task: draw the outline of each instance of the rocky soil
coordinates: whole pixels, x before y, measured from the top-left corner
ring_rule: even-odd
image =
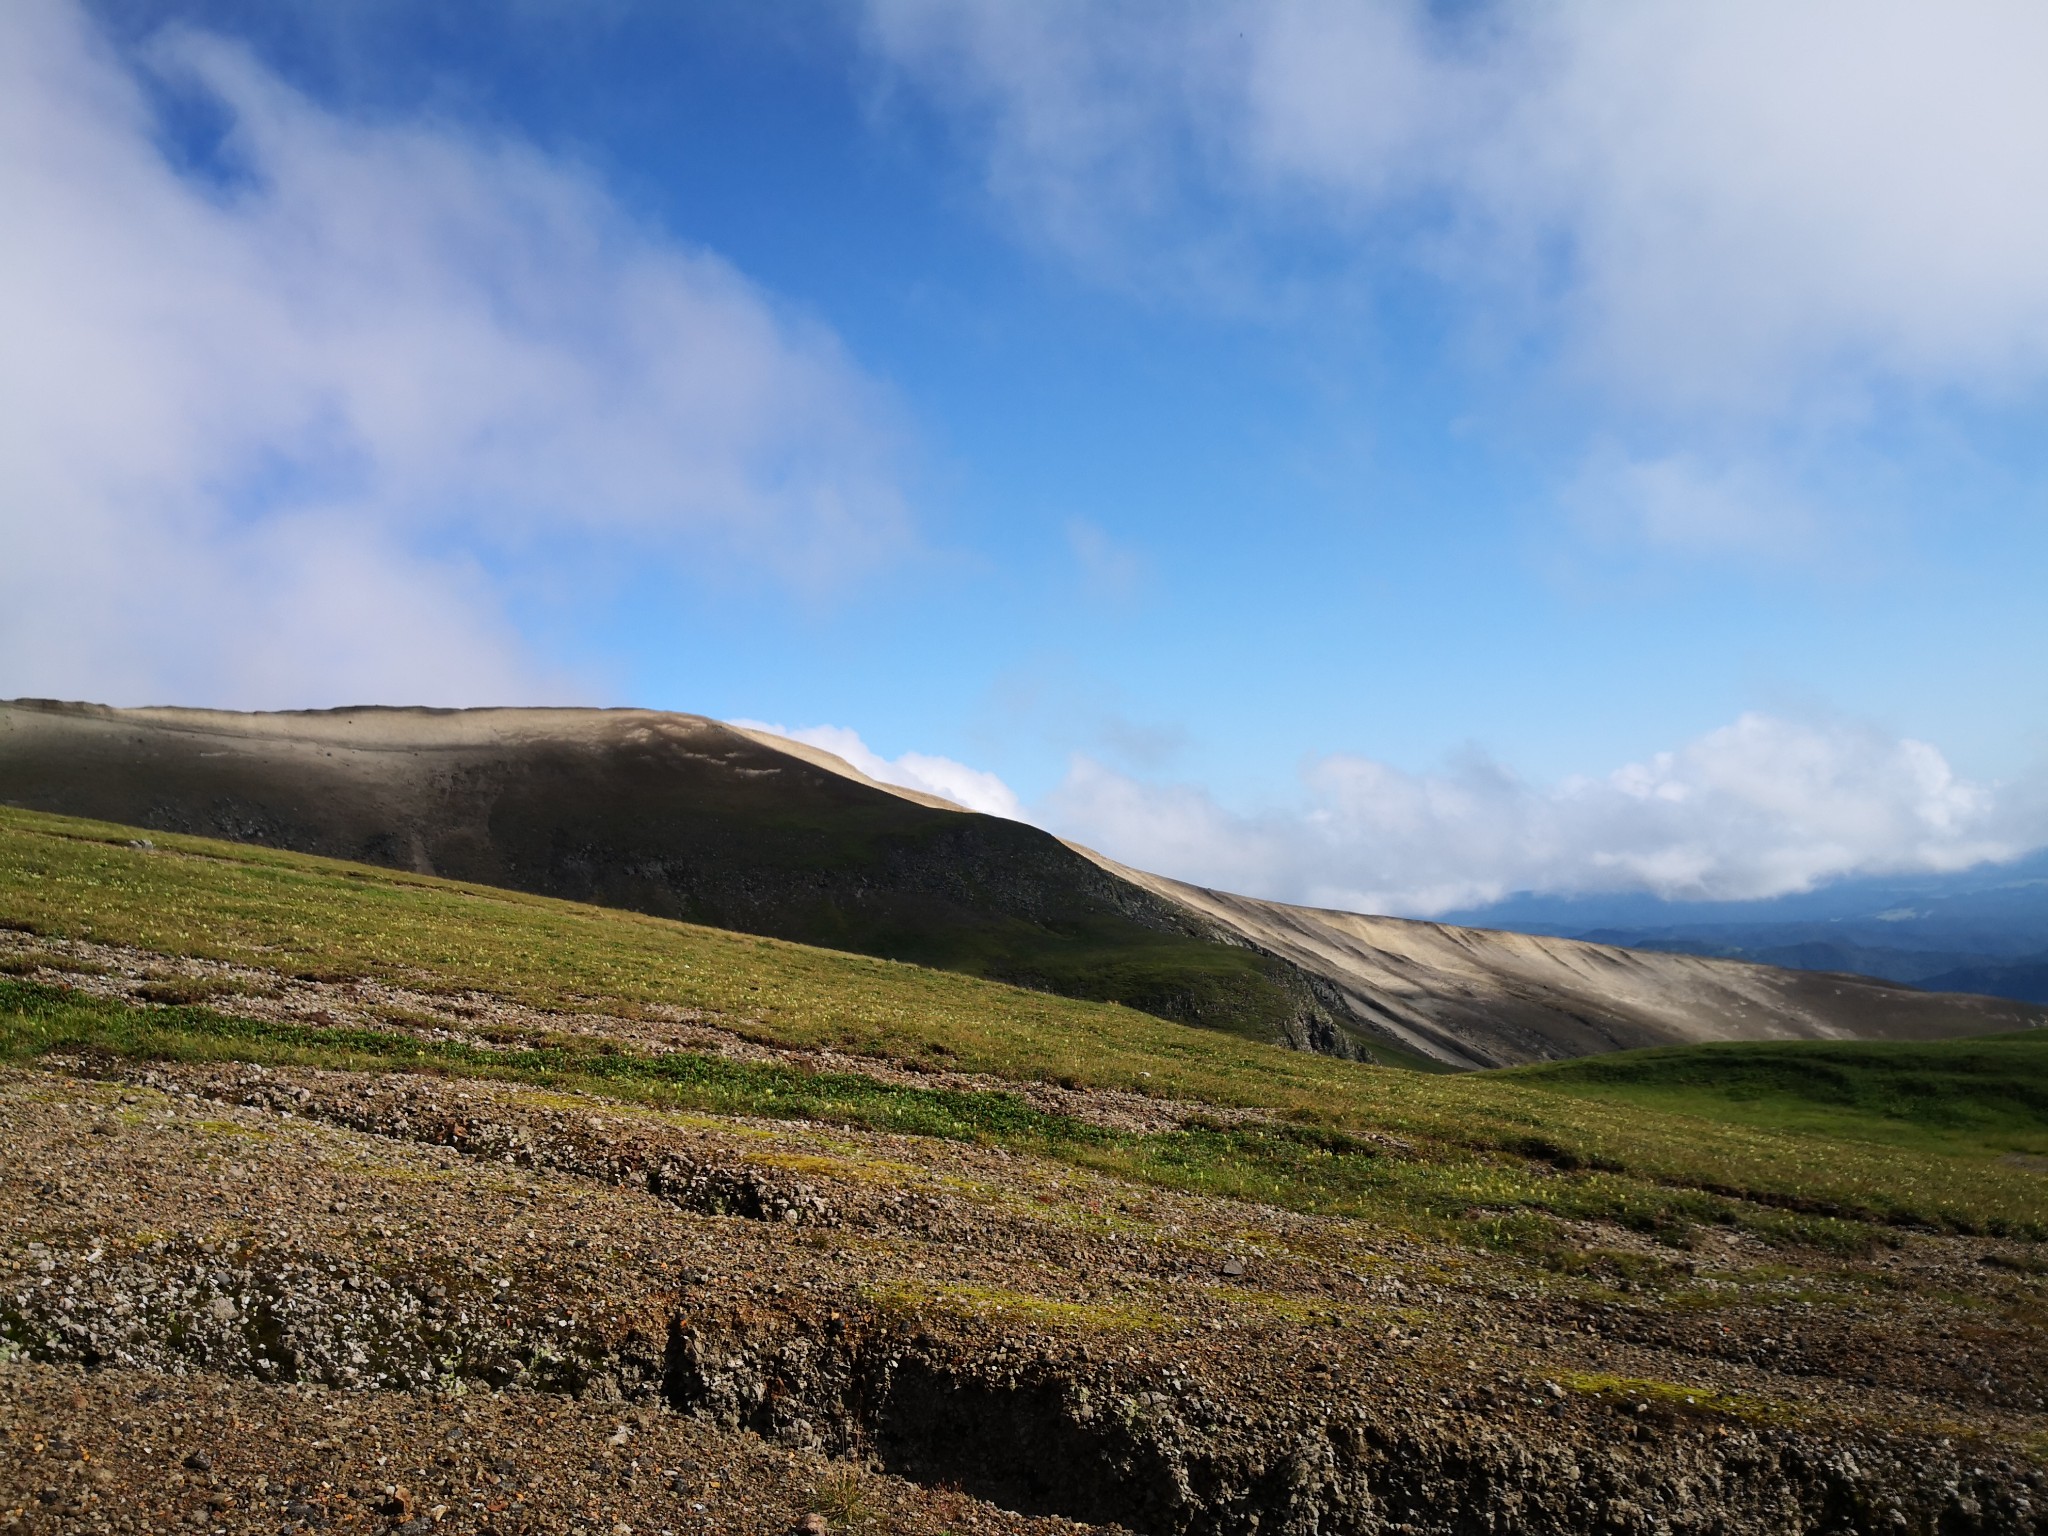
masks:
[[[1080,1524],[1149,1533],[2048,1532],[2048,1267],[2030,1245],[1909,1233],[1863,1259],[1788,1253],[1730,1234],[1678,1255],[1620,1230],[1582,1229],[1585,1251],[1641,1260],[1637,1281],[1567,1276],[1374,1226],[1162,1191],[983,1147],[801,1124],[653,1111],[580,1095],[441,1077],[71,1059],[0,1074],[0,1530],[796,1531],[1052,1531]],[[273,976],[220,1006],[419,1010],[421,1029],[480,1025],[490,1000],[381,999]],[[205,970],[138,957],[51,950],[55,976],[132,992]],[[617,1021],[702,1050],[707,1021]],[[1065,1111],[1156,1119],[1173,1106],[1074,1103]]]

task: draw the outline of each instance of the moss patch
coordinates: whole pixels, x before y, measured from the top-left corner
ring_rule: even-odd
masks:
[[[1632,1408],[1644,1405],[1683,1415],[1734,1417],[1755,1424],[1788,1424],[1803,1416],[1795,1406],[1772,1399],[1638,1377],[1571,1373],[1558,1377],[1559,1384],[1570,1391],[1592,1397],[1618,1407]]]

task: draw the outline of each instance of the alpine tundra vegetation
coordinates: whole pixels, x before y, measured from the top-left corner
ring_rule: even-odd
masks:
[[[0,1113],[7,1123],[4,1417],[16,1523],[467,1524],[481,1529],[787,1527],[811,1513],[845,1528],[1452,1531],[2035,1530],[2048,1488],[2048,1030],[1943,1042],[1726,1042],[1449,1077],[1334,1058],[968,976],[316,856],[6,809],[0,812]]]

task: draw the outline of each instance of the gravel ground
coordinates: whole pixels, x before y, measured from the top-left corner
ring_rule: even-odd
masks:
[[[11,1469],[4,1478],[18,1527],[259,1532],[302,1527],[367,1530],[582,1530],[596,1533],[787,1532],[811,1512],[830,1511],[831,1524],[917,1533],[970,1530],[997,1536],[1053,1536],[1076,1528],[1063,1520],[1028,1520],[966,1497],[710,1427],[684,1416],[611,1403],[529,1393],[442,1395],[337,1392],[314,1386],[270,1386],[201,1374],[168,1381],[154,1373],[116,1369],[90,1372],[17,1364],[0,1369],[0,1435]]]
[[[2048,1531],[2048,1338],[2041,1267],[2025,1245],[1911,1234],[1869,1259],[1822,1261],[1719,1236],[1655,1293],[1628,1295],[1377,1227],[1144,1188],[990,1148],[803,1124],[659,1112],[570,1093],[426,1076],[52,1059],[0,1075],[0,1530],[208,1530],[793,1531],[813,1513],[831,1530],[1025,1530],[1084,1523],[1158,1533]],[[1584,1228],[1588,1248],[1651,1247],[1618,1229]]]

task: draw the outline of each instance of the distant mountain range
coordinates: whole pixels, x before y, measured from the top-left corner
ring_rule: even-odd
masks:
[[[2048,1004],[2048,849],[2018,861],[1938,875],[1874,877],[1840,881],[1813,891],[1766,900],[1731,902],[1664,902],[1647,895],[1568,897],[1521,894],[1493,904],[1445,914],[1445,921],[1678,953],[1736,959],[1803,970],[1857,973],[1933,991],[1971,992]]]
[[[1128,868],[1034,828],[870,781],[829,752],[702,717],[635,710],[444,710],[373,708],[257,714],[24,701],[0,704],[0,803],[119,824],[263,844],[571,899],[969,973],[1323,1052],[1450,1069],[1511,1065],[1638,1046],[1726,1039],[1956,1036],[2040,1025],[2048,1014],[2034,1005],[1676,952],[1295,907],[1204,889]]]

